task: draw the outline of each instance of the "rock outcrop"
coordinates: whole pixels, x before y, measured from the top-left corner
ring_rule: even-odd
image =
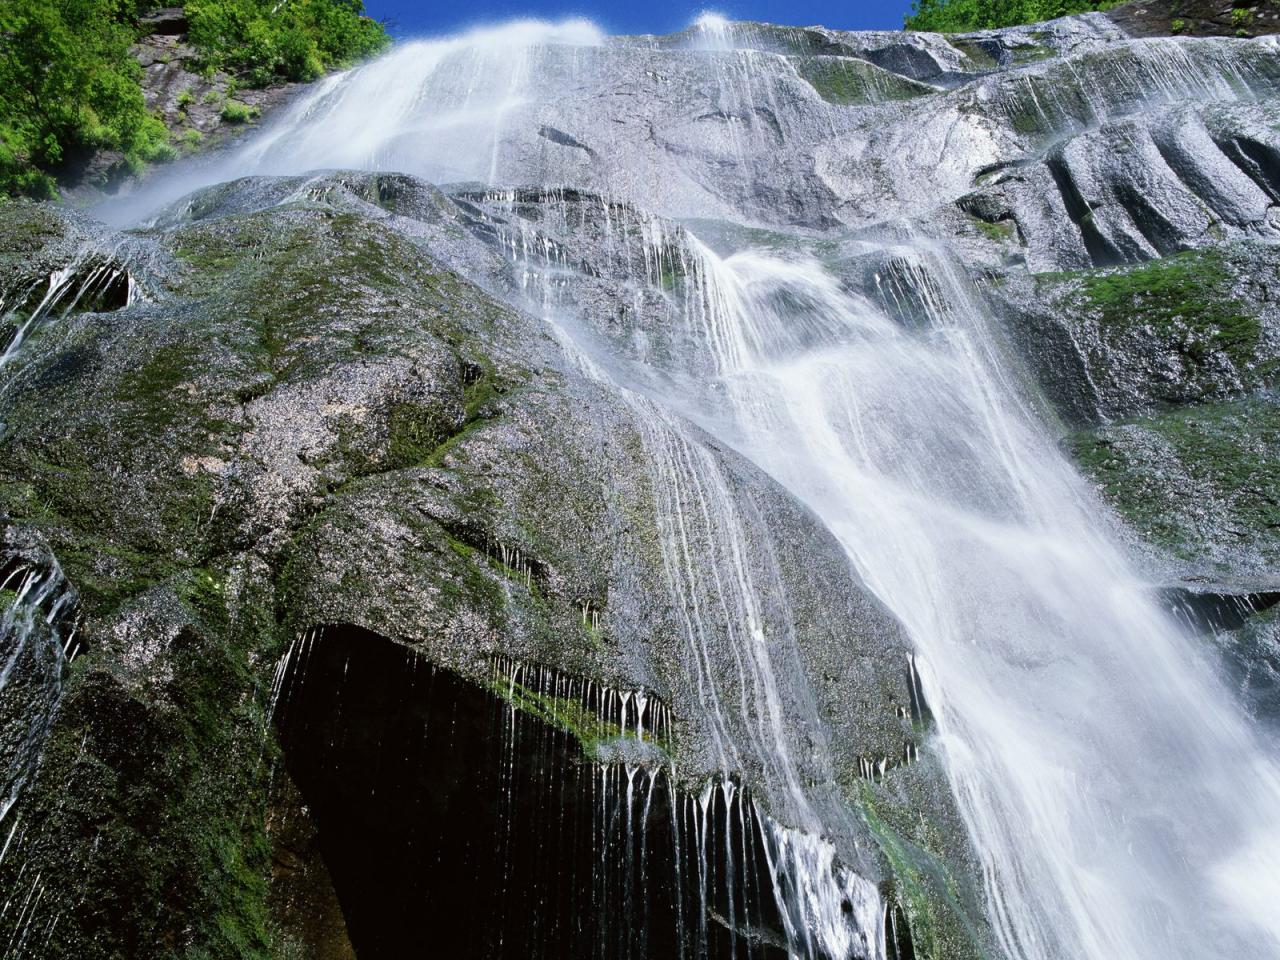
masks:
[[[318,641],[354,657],[395,658],[439,675],[474,723],[486,704],[521,716],[553,767],[573,755],[615,769],[661,771],[673,811],[686,810],[760,886],[748,833],[781,889],[796,857],[838,895],[820,924],[789,889],[753,920],[734,912],[738,893],[700,902],[718,950],[799,951],[796,928],[823,929],[808,956],[994,957],[983,876],[942,767],[906,632],[854,571],[837,538],[777,481],[662,395],[713,373],[690,322],[706,295],[706,251],[761,247],[819,258],[846,289],[914,332],[961,311],[990,327],[1012,370],[1114,513],[1146,569],[1188,605],[1248,597],[1246,614],[1210,633],[1230,657],[1255,716],[1275,716],[1275,613],[1267,614],[1280,555],[1280,318],[1280,148],[1276,112],[1280,49],[1274,37],[1128,39],[1119,12],[957,37],[708,23],[671,37],[540,44],[512,63],[460,58],[438,95],[463,98],[448,139],[429,123],[369,123],[347,88],[381,83],[380,64],[315,92],[227,165],[192,171],[181,198],[125,232],[50,206],[0,205],[4,354],[0,362],[0,510],[5,530],[4,642],[24,652],[0,713],[0,756],[14,802],[0,885],[22,910],[5,918],[3,935],[32,957],[270,956],[347,957],[369,942],[342,927],[354,881],[328,872],[363,855],[349,846],[329,857],[305,795],[324,779],[272,726]],[[157,104],[176,111],[182,85],[157,53]],[[372,157],[405,173],[332,172]],[[504,118],[512,74],[522,79],[521,109]],[[233,168],[251,175],[186,191]],[[335,790],[324,817],[352,802]],[[150,42],[168,48],[176,22]]]

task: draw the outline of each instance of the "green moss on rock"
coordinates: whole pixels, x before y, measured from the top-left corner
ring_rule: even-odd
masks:
[[[910,838],[892,822],[904,812],[880,795],[874,786],[864,783],[859,788],[860,806],[864,819],[891,871],[891,896],[908,921],[914,955],[921,960],[978,960],[985,957],[979,933],[961,902],[957,882],[945,865],[945,859]]]
[[[1191,407],[1075,434],[1069,440],[1070,451],[1115,509],[1146,539],[1187,560],[1203,560],[1222,570],[1262,568],[1280,561],[1280,400],[1264,396],[1228,403]]]
[[[854,58],[823,56],[790,58],[799,75],[809,82],[824,100],[838,105],[864,105],[884,102],[914,99],[935,92],[931,87],[884,70],[866,61]]]
[[[1146,324],[1161,335],[1178,337],[1188,355],[1200,360],[1211,351],[1221,351],[1239,366],[1250,362],[1256,354],[1262,330],[1258,318],[1232,296],[1233,273],[1228,269],[1222,250],[1191,251],[1126,269],[1081,275],[1080,291],[1085,307],[1095,314],[1104,328],[1114,329]]]
[[[120,661],[110,642],[90,632],[91,649],[73,664],[60,716],[21,815],[32,828],[18,859],[5,863],[0,881],[17,890],[12,872],[26,861],[39,863],[45,885],[59,891],[55,908],[62,912],[43,955],[98,959],[170,955],[209,958],[269,958],[274,952],[265,900],[269,858],[263,816],[272,753],[263,698],[246,692],[267,689],[261,654],[277,646],[272,619],[230,615],[221,571],[193,571],[146,595],[120,621],[123,630],[141,630],[132,658]]]

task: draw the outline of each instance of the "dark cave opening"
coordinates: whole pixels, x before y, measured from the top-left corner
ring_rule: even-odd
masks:
[[[743,790],[712,788],[697,796],[676,791],[663,770],[587,761],[574,736],[449,671],[432,666],[409,649],[359,628],[344,626],[320,630],[294,659],[281,687],[275,718],[286,766],[315,822],[319,849],[332,879],[352,945],[360,960],[413,957],[556,958],[784,958],[787,954],[761,823]]]

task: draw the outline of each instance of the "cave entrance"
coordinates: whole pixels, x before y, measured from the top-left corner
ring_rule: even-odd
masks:
[[[345,626],[320,630],[298,650],[282,680],[275,718],[287,770],[313,817],[318,842],[358,960],[423,957],[600,960],[695,957],[776,959],[786,957],[759,821],[741,791],[711,790],[699,797],[680,794],[660,770],[591,763],[572,735],[451,672],[434,667],[407,648],[361,629]]]

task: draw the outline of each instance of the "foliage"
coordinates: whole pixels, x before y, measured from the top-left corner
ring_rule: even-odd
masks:
[[[155,5],[147,0],[4,0],[0,5],[0,195],[55,196],[57,175],[102,149],[120,152],[120,167],[135,172],[145,163],[170,160],[178,154],[162,121],[147,110],[141,86],[142,68],[130,50],[143,31],[138,18]],[[187,6],[189,38],[210,77],[222,68],[254,86],[278,80],[312,80],[325,71],[380,52],[390,41],[382,25],[364,15],[361,0],[205,0]],[[253,119],[248,108],[230,107],[229,123]],[[178,100],[182,111],[195,100],[188,90]]]
[[[55,192],[53,173],[78,155],[101,149],[119,150],[129,169],[166,155],[167,135],[164,125],[147,111],[139,82],[141,68],[128,49],[135,38],[137,8],[132,0],[6,0],[0,7],[0,192],[47,197]]]
[[[257,118],[260,112],[258,108],[235,100],[228,100],[224,105],[220,114],[223,121],[234,124],[243,124]]]
[[[260,86],[281,79],[303,81],[314,80],[329,68],[343,66],[382,51],[390,41],[381,23],[364,16],[361,0],[288,0],[282,3],[271,0],[198,0],[186,6],[190,27],[189,40],[208,64],[243,77],[249,85]]]
[[[905,19],[905,27],[911,30],[945,32],[961,32],[996,28],[1040,22],[1068,15],[1108,9],[1116,4],[1116,0],[914,0],[911,13]]]

